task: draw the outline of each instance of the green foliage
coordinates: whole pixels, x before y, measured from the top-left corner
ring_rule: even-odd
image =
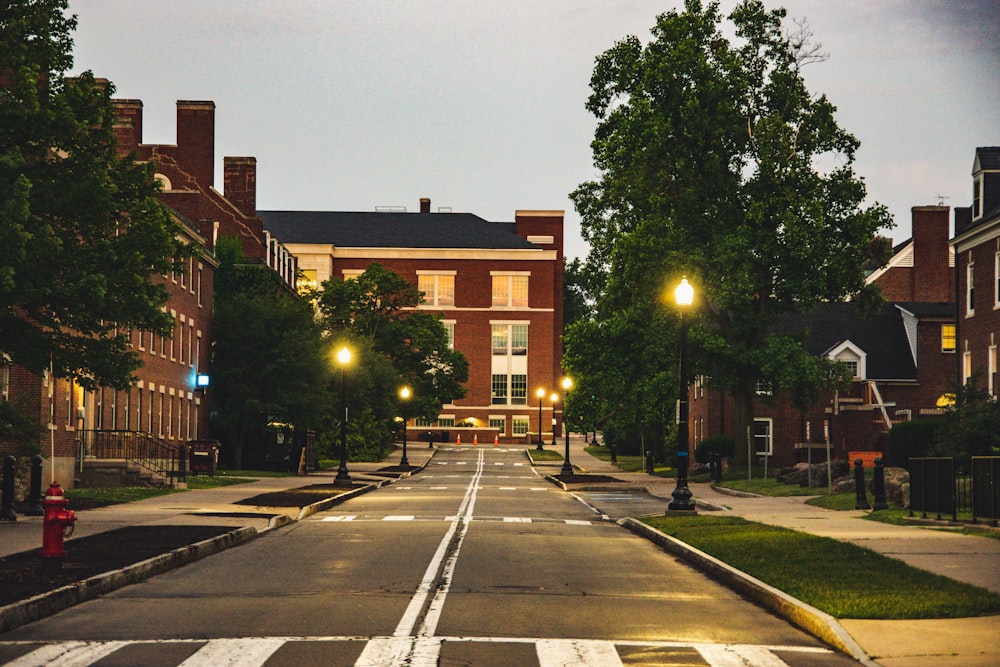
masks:
[[[972,377],[956,394],[956,400],[946,418],[946,425],[937,431],[935,440],[931,450],[932,455],[954,457],[957,470],[969,471],[971,464],[971,456],[1000,456],[1000,403],[984,389],[978,388],[977,377]]]
[[[695,447],[695,459],[698,463],[705,464],[709,463],[710,457],[714,455],[724,458],[732,459],[735,454],[735,441],[731,436],[725,435],[716,435],[703,440]]]
[[[169,292],[153,277],[183,270],[183,259],[195,250],[178,241],[179,227],[158,200],[150,164],[137,164],[130,156],[119,160],[114,130],[113,85],[98,81],[88,72],[69,80],[64,73],[72,66],[71,35],[77,20],[66,16],[66,0],[6,3],[0,27],[0,71],[5,79],[0,94],[0,353],[37,373],[53,364],[57,376],[72,377],[89,389],[98,384],[124,389],[141,363],[128,338],[132,329],[169,335],[173,320],[162,310]]]
[[[396,416],[436,418],[442,405],[465,395],[464,383],[468,378],[468,362],[461,353],[449,347],[447,333],[439,314],[413,310],[421,301],[423,295],[401,276],[373,262],[360,276],[350,280],[333,279],[326,281],[314,296],[321,315],[321,324],[338,349],[342,341],[355,349],[358,363],[348,374],[355,388],[351,392],[351,432],[358,434],[364,432],[363,443],[354,445],[352,449],[371,448],[380,453],[391,442],[391,434]],[[363,411],[374,420],[372,424],[352,423]],[[401,386],[410,386],[412,397],[404,401],[398,396]],[[339,417],[335,416],[328,426],[333,427]]]
[[[907,462],[909,458],[930,456],[934,450],[934,444],[938,438],[938,433],[947,424],[941,419],[921,419],[900,423],[893,426],[888,433],[888,449],[886,457],[886,465],[896,467],[907,467]]]
[[[271,422],[287,423],[302,428],[317,424],[331,403],[326,390],[329,373],[328,349],[310,303],[280,288],[276,274],[266,266],[244,263],[238,240],[223,237],[218,240],[217,249],[220,265],[217,271],[211,369],[213,400],[213,427],[231,449],[232,464],[241,468],[244,447]]]
[[[786,33],[783,28],[784,10],[767,11],[759,0],[744,0],[729,15],[733,30],[722,31],[718,4],[688,0],[683,10],[660,14],[647,45],[632,35],[597,57],[587,107],[599,121],[592,147],[599,178],[580,185],[571,195],[582,219],[582,232],[591,247],[585,270],[600,287],[593,323],[586,324],[587,337],[570,327],[566,341],[568,359],[590,358],[573,350],[575,345],[598,346],[600,380],[618,380],[606,393],[607,412],[640,424],[639,414],[623,415],[614,404],[614,396],[630,396],[650,418],[675,383],[676,351],[672,349],[677,307],[660,305],[664,290],[686,274],[697,290],[691,344],[695,367],[732,392],[739,406],[737,433],[745,430],[758,380],[792,393],[804,407],[838,380],[839,372],[812,358],[797,341],[770,334],[776,314],[807,311],[819,303],[851,297],[866,304],[874,297],[864,283],[864,263],[882,264],[887,257],[885,245],[871,243],[876,231],[892,225],[886,209],[878,204],[865,208],[865,185],[852,169],[858,141],[835,123],[834,107],[825,96],[809,93],[802,77],[802,66],[818,59],[807,33]],[[663,358],[648,354],[644,347],[609,350],[618,326],[628,329],[626,338],[657,341]],[[648,389],[641,392],[644,377],[654,377]]]

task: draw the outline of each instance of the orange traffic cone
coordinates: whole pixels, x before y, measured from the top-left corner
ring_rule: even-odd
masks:
[[[494,444],[493,442],[494,447],[497,447],[499,444],[499,438],[497,433],[494,438]]]
[[[461,445],[461,436],[459,433],[456,438],[456,443],[457,445]]]
[[[478,445],[478,434],[474,434],[473,443],[474,447]]]

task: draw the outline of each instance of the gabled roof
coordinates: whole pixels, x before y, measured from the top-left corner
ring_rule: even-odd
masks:
[[[343,212],[303,211],[256,211],[263,220],[264,228],[270,231],[285,244],[329,244],[337,247],[412,248],[539,249],[537,246],[516,235],[514,223],[492,223],[470,213]]]
[[[1000,147],[977,147],[973,170],[974,173],[979,170],[990,171],[1000,170]]]
[[[913,360],[901,313],[894,303],[884,303],[874,316],[864,318],[859,316],[857,305],[852,303],[833,303],[820,305],[809,313],[781,316],[773,329],[778,333],[786,334],[803,333],[806,337],[806,350],[813,354],[820,356],[848,340],[866,353],[866,378],[873,380],[918,380],[917,370]]]

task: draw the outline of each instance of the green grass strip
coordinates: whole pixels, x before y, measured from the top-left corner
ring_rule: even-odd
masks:
[[[993,592],[912,567],[902,562],[852,544],[778,527],[747,521],[739,517],[699,516],[661,517],[643,517],[645,523],[722,561],[837,618],[868,619],[906,619],[955,618],[1000,613],[1000,595]]]
[[[527,450],[533,461],[560,461],[564,459],[563,455],[554,449],[544,449],[540,450],[534,448]]]

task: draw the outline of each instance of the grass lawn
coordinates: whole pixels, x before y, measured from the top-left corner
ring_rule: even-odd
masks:
[[[565,457],[555,449],[545,449],[539,450],[535,448],[531,448],[526,450],[534,461],[561,461]]]
[[[954,618],[1000,613],[1000,595],[915,568],[867,549],[831,539],[752,522],[736,517],[683,516],[679,517],[643,517],[644,522],[753,576],[837,618],[884,619]]]
[[[167,487],[109,487],[105,488],[77,488],[65,490],[63,495],[70,501],[69,508],[73,509],[75,500],[77,506],[88,506],[96,503],[97,506],[127,503],[177,492],[183,492],[183,490],[177,490]]]
[[[734,490],[770,496],[812,496],[826,493],[826,489],[801,487],[796,484],[787,484],[777,481],[773,478],[757,478],[748,480],[744,479],[726,479],[717,486]]]
[[[624,472],[645,472],[645,462],[642,456],[617,454],[616,459],[616,465]],[[611,461],[611,453],[609,448],[605,446],[586,446],[585,451],[596,458],[609,462]],[[662,477],[667,477],[672,478],[676,476],[676,472],[672,467],[656,464],[654,467],[654,475]]]

